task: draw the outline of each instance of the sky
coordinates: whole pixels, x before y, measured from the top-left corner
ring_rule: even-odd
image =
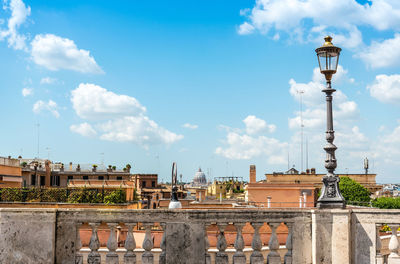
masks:
[[[377,173],[377,183],[399,182],[400,144],[400,2],[396,0],[359,1],[351,0],[265,0],[227,1],[103,1],[99,0],[41,1],[4,0],[0,12],[0,120],[3,125],[0,140],[0,156],[50,158],[53,162],[114,165],[121,168],[129,162],[134,173],[158,173],[163,181],[170,180],[172,163],[177,161],[178,171],[185,181],[190,181],[200,166],[210,180],[223,176],[238,176],[248,180],[249,165],[256,164],[258,181],[264,179],[264,173],[281,172],[293,166],[297,169],[316,168],[318,173],[324,173],[326,114],[325,98],[322,91],[325,81],[319,71],[315,49],[323,44],[323,36],[332,35],[334,44],[342,48],[337,72],[331,84],[337,91],[334,95],[334,121],[336,152],[338,162],[337,173],[363,173],[363,159],[369,157],[370,173]],[[301,123],[303,123],[303,141],[301,135]]]

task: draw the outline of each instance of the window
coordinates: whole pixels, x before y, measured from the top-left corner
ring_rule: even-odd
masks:
[[[71,180],[73,180],[74,176],[68,176],[68,181]]]
[[[154,185],[156,185],[155,181],[152,181],[152,186],[153,188],[157,186]]]
[[[98,176],[98,180],[104,180],[104,176]]]
[[[60,176],[52,176],[50,179],[50,185],[53,186],[60,186]]]
[[[33,174],[31,176],[31,185],[34,185],[35,187],[36,183],[36,176],[37,175]]]
[[[122,176],[117,176],[116,179],[118,180],[122,180]]]
[[[45,184],[45,176],[40,176],[40,186],[44,186]]]
[[[83,180],[88,180],[88,176],[86,174],[84,177],[83,175]]]
[[[142,181],[142,188],[145,188],[146,186],[146,181]]]

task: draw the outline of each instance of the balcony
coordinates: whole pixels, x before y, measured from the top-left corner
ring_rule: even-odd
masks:
[[[346,263],[365,264],[399,263],[397,233],[400,223],[400,210],[357,209],[331,210],[301,209],[239,209],[217,210],[129,210],[107,209],[38,209],[4,208],[0,210],[1,252],[0,263],[98,263],[189,264],[267,263],[272,264],[284,263],[288,264],[329,263],[342,264]],[[380,232],[382,224],[387,224],[394,231],[388,234]]]

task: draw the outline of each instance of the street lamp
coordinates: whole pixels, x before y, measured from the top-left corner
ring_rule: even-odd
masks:
[[[326,137],[327,143],[324,148],[326,152],[325,167],[328,171],[322,180],[323,184],[321,194],[317,202],[317,208],[345,208],[345,201],[340,192],[339,185],[340,178],[334,174],[334,172],[337,166],[335,154],[337,147],[333,144],[334,138],[332,104],[332,95],[336,90],[331,88],[331,83],[332,75],[336,73],[340,54],[341,48],[337,47],[332,44],[332,37],[327,36],[324,38],[325,43],[320,47],[315,50],[317,54],[320,69],[321,73],[325,75],[326,83],[327,83],[326,88],[322,91],[326,94],[327,110],[327,126]]]

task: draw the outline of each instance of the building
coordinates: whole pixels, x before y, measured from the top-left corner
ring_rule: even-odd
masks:
[[[200,167],[197,172],[196,172],[191,184],[191,187],[206,187],[208,185],[206,176],[204,172],[203,172]]]
[[[135,193],[134,182],[130,181],[112,180],[70,180],[68,183],[68,188],[83,188],[103,190],[111,190],[122,189],[125,191],[126,195],[126,201],[131,202],[131,201],[135,201],[137,197],[136,197]]]
[[[14,159],[10,157],[6,158],[4,157],[0,157],[0,188],[11,187],[21,187],[23,182],[22,173],[21,167],[20,167],[18,159]]]
[[[207,196],[211,196],[215,198],[215,199],[226,198],[240,198],[244,199],[244,185],[243,178],[241,177],[237,177],[231,176],[233,177],[216,177],[211,185],[208,186],[207,192]]]
[[[142,208],[153,209],[160,208],[160,201],[164,200],[168,201],[168,205],[171,197],[171,186],[166,184],[158,184],[158,174],[133,174],[131,177],[131,181],[133,181],[137,193],[143,203]],[[185,199],[187,196],[187,192],[181,184],[178,191],[178,199]]]
[[[275,172],[271,174],[265,174],[266,179],[266,183],[277,184],[308,184],[315,185],[315,187],[320,188],[322,187],[322,179],[325,174],[317,174],[315,169],[313,167],[311,170],[307,169],[305,173],[300,173],[293,168],[284,173],[282,172]],[[365,173],[363,174],[338,174],[339,177],[348,177],[354,180],[362,185],[366,188],[372,193],[382,189],[382,185],[376,185],[376,174],[369,174]]]
[[[130,165],[121,170],[119,170],[114,166],[109,165],[108,168],[101,165],[87,165],[73,164],[71,161],[67,167],[62,163],[53,163],[49,160],[37,159],[19,159],[22,170],[23,184],[24,187],[68,187],[69,181],[76,180],[93,180],[106,181],[110,180],[121,181],[126,181],[130,180]]]
[[[317,187],[312,183],[300,183],[296,181],[279,183],[263,181],[257,182],[256,179],[256,169],[255,165],[250,165],[250,181],[245,188],[245,200],[250,204],[252,204],[258,207],[274,208],[289,207],[315,207],[315,203],[317,198]],[[297,173],[293,168],[290,172]]]

